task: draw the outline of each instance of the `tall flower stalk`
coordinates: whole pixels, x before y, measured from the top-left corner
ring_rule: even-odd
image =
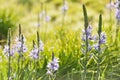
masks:
[[[7,77],[8,75],[8,80],[12,79],[11,78],[11,56],[13,56],[15,51],[14,52],[14,47],[11,48],[11,29],[8,30],[8,35],[7,46],[6,44],[3,51],[4,55],[8,57],[8,72]]]
[[[40,39],[39,36],[39,32],[37,32],[37,44],[38,48],[39,48],[40,44],[39,46]],[[39,51],[40,53],[39,49],[38,50],[38,60],[39,58]]]
[[[88,20],[87,13],[85,5],[83,5],[83,9],[84,19],[85,24],[84,22],[85,35],[86,36],[85,39],[85,48],[86,46],[85,50],[86,48],[85,53],[84,59],[85,57],[84,62],[84,74],[83,78],[85,78],[82,80],[86,80],[86,73],[87,67],[86,66],[87,62],[87,58],[88,48],[88,36],[87,32],[88,24]]]
[[[16,52],[18,52],[18,77],[19,79],[20,68],[22,67],[23,63],[23,52],[24,54],[27,50],[27,48],[25,44],[25,37],[24,37],[22,33],[21,35],[21,25],[19,23],[19,34],[17,39],[16,37],[16,42],[15,49],[16,47]],[[21,58],[22,59],[21,66],[20,64]]]
[[[54,53],[52,53],[52,61],[49,62],[47,66],[47,73],[49,76],[49,80],[55,80],[56,76],[56,73],[59,68],[59,59],[54,57]]]
[[[102,15],[100,14],[99,18],[98,31],[99,40],[98,43],[98,54],[97,59],[98,57],[97,63],[98,61],[97,66],[97,79],[99,80],[100,72],[100,59],[101,47],[101,38],[102,26]]]
[[[8,62],[9,60],[8,65],[8,80],[10,80],[11,68],[10,67],[11,63],[11,59],[10,55],[11,51],[10,50],[11,40],[11,36],[10,32],[11,32],[9,28],[8,35],[8,42],[9,50],[8,48],[9,57],[8,55],[9,59]]]

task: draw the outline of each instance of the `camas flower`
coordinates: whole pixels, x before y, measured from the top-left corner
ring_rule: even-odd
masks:
[[[44,50],[44,45],[42,41],[40,39],[39,44],[39,49],[34,43],[34,47],[30,53],[30,57],[34,59],[38,59],[39,55],[40,52]]]
[[[63,14],[64,13],[69,9],[67,8],[69,8],[67,4],[67,3],[66,1],[62,7]]]
[[[45,19],[47,21],[45,22],[49,22],[51,18],[51,17],[47,15]]]
[[[100,38],[100,44],[105,44],[106,42],[106,36],[104,32],[102,32]]]
[[[110,9],[115,9],[116,11],[115,12],[115,16],[118,22],[120,21],[120,0],[116,0],[116,2],[112,3],[112,2],[106,6]]]
[[[23,44],[22,41],[17,38],[16,39],[15,42],[16,40],[15,48],[16,52],[21,53],[25,53],[27,50],[27,48],[25,44],[26,39],[24,37],[23,40]]]
[[[120,9],[117,9],[116,12],[116,18],[119,22],[120,20]]]
[[[30,53],[31,58],[36,59],[38,59],[38,53],[39,55],[38,50],[36,46]]]
[[[91,41],[95,39],[94,38],[96,37],[92,36],[92,26],[90,24],[85,31],[84,29],[83,32],[82,39],[84,43],[82,45],[82,49],[83,47],[82,51],[83,53],[87,52],[85,50],[86,46],[85,48],[86,36],[88,39],[88,44],[87,48],[89,48],[86,50],[91,51],[92,47]]]
[[[96,44],[94,46],[95,50],[98,50],[99,46],[100,45]]]
[[[85,30],[83,30],[82,40],[85,41],[86,41],[86,36],[87,36],[89,40],[93,40],[94,38],[94,36],[92,36],[92,26],[90,24],[85,32]]]
[[[3,50],[3,53],[7,56],[9,56],[9,46],[7,45],[6,44]],[[13,56],[15,52],[13,47],[10,51],[10,56]]]
[[[47,68],[47,74],[52,75],[59,69],[59,62],[58,58],[54,58],[51,62],[48,63]]]
[[[100,36],[100,44],[98,44],[98,42],[94,45],[94,49],[97,50],[98,50],[99,46],[99,45],[107,43],[106,42],[106,37],[105,32],[102,32]],[[98,39],[97,38],[97,40],[98,40]]]

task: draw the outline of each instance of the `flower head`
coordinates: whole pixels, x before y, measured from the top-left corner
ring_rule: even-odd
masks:
[[[15,48],[16,52],[21,53],[25,53],[27,50],[27,48],[25,44],[26,39],[24,38],[23,37],[23,41],[19,40],[19,38],[16,38],[15,42],[16,40]]]
[[[47,15],[45,19],[47,21],[45,22],[49,22],[51,18],[51,17]]]
[[[57,62],[59,62],[58,58],[54,58],[51,62],[48,63],[47,68],[47,74],[52,75],[59,69],[59,63]]]
[[[67,4],[67,3],[66,1],[62,7],[63,14],[64,13],[69,9],[67,8],[69,8]]]
[[[14,48],[11,49],[11,50],[9,51],[9,46],[8,45],[5,45],[4,49],[3,49],[3,52],[6,56],[9,56],[9,54],[10,54],[10,56],[13,56],[14,54],[15,53]],[[9,53],[10,52],[10,53]]]
[[[116,10],[116,18],[119,22],[120,20],[120,10],[118,10],[120,9]]]
[[[36,47],[30,52],[30,56],[34,59],[38,59],[38,49]]]
[[[106,42],[106,36],[104,32],[102,32],[100,38],[100,44],[105,44]]]

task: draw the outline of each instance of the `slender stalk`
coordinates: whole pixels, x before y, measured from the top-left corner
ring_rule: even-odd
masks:
[[[20,53],[22,61],[21,64],[21,69],[23,65],[23,56],[22,52],[23,54],[23,50],[24,38],[22,33],[21,38],[21,44],[22,42],[21,47],[21,55]]]
[[[37,74],[36,71],[36,62],[34,58],[34,66],[33,70],[34,68],[35,77],[35,79]],[[35,41],[33,39],[33,50],[35,47]]]
[[[102,15],[100,14],[99,18],[98,31],[99,40],[98,43],[98,57],[97,55],[98,59],[97,72],[97,79],[99,80],[100,72],[100,59],[101,47],[101,42],[100,44],[101,41],[100,36],[101,38],[102,26]]]
[[[37,32],[37,40],[38,52],[38,60],[39,58],[39,48],[40,44],[39,46],[40,39],[39,36],[39,32]]]
[[[18,56],[18,79],[19,79],[20,67],[20,53]],[[21,25],[19,23],[19,29],[18,40],[21,41]]]
[[[88,37],[87,33],[88,21],[87,12],[85,6],[86,5],[83,5],[83,9],[84,19],[85,24],[84,25],[85,33],[86,37],[85,46],[86,44],[86,49],[84,59],[85,57],[84,62],[84,75],[83,80],[86,80],[86,73],[87,67],[86,69],[87,59],[88,47]]]
[[[9,28],[8,35],[8,42],[9,50],[9,54],[8,58],[9,56],[8,68],[8,80],[10,80],[10,75],[11,71],[10,67],[11,63],[10,51],[11,39],[11,33],[10,35],[11,30]]]

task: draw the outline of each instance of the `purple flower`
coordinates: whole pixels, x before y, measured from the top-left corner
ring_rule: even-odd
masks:
[[[45,22],[49,22],[51,18],[51,17],[47,15],[45,19],[47,21]]]
[[[3,50],[3,53],[7,56],[9,56],[9,46],[7,45],[6,44]],[[10,56],[13,56],[15,52],[13,47],[10,51]]]
[[[85,41],[86,41],[86,36],[87,36],[89,40],[93,40],[94,38],[92,35],[92,26],[90,24],[85,32],[85,30],[83,30],[82,40]]]
[[[105,44],[106,42],[106,36],[104,32],[102,32],[100,38],[100,44]]]
[[[30,52],[30,54],[31,58],[36,59],[38,59],[38,53],[39,55],[38,50],[36,47]]]
[[[67,4],[67,3],[66,1],[62,7],[63,14],[64,13],[69,9],[67,8],[69,8]]]
[[[98,44],[95,44],[94,47],[95,50],[98,50],[99,46]]]
[[[118,10],[120,9],[116,10],[116,18],[119,22],[120,20],[120,10]]]
[[[35,44],[34,47],[30,53],[31,58],[36,59],[38,59],[39,55],[39,51],[40,52],[44,50],[44,45],[42,41],[40,39],[39,44],[39,49]]]
[[[91,36],[92,30],[92,26],[90,24],[87,28],[87,29],[85,33],[87,33],[85,34],[89,36],[90,34]]]
[[[55,74],[53,73],[59,69],[59,62],[58,58],[54,58],[51,62],[48,63],[47,68],[47,74],[51,75]]]
[[[16,41],[15,47],[15,51],[19,53],[23,53],[27,52],[27,48],[25,44],[26,39],[24,37],[23,40],[23,44],[21,40],[18,39],[20,38],[16,38],[15,42]]]

